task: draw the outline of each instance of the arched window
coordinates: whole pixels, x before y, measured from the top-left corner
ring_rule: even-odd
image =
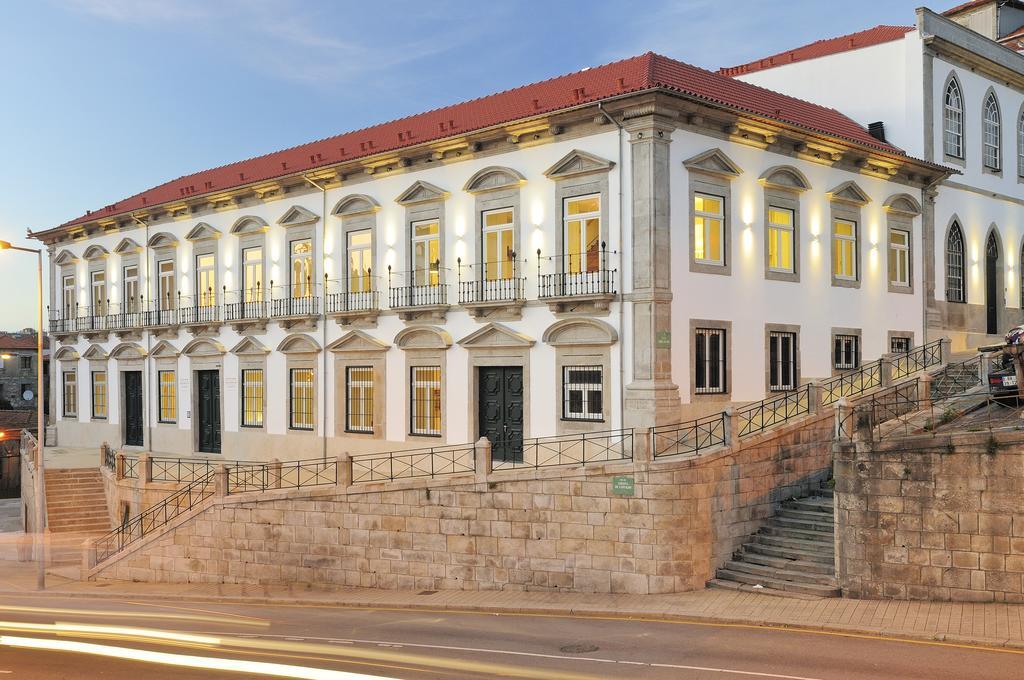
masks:
[[[1000,118],[998,106],[994,93],[990,92],[985,101],[983,111],[983,162],[985,167],[996,170],[1000,169]]]
[[[966,301],[964,271],[964,238],[959,224],[955,221],[950,229],[947,239],[946,250],[946,299],[950,302],[962,303]]]
[[[1024,309],[1024,242],[1022,242],[1019,265],[1020,265],[1020,279],[1021,289],[1020,293],[1021,297],[1021,308]]]
[[[963,109],[961,92],[956,80],[951,78],[946,88],[944,102],[944,147],[946,155],[963,159]]]
[[[1020,177],[1024,177],[1024,111],[1023,109],[1018,119],[1017,136],[1018,160],[1018,174]]]

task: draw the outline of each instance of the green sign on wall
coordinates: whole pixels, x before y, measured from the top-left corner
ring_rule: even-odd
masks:
[[[619,496],[629,496],[631,497],[635,495],[635,481],[633,477],[629,476],[614,476],[612,479],[612,494]]]
[[[671,332],[667,331],[658,331],[656,334],[656,348],[671,348]]]

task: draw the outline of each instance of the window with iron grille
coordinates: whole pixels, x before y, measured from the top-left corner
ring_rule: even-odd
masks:
[[[63,373],[63,415],[70,417],[77,416],[77,375],[75,371],[68,371]]]
[[[175,371],[171,370],[158,371],[158,393],[159,415],[158,421],[161,423],[175,423],[177,410],[176,377]]]
[[[92,418],[97,419],[105,419],[107,415],[107,375],[105,371],[93,371],[91,375],[92,377]]]
[[[289,423],[290,429],[299,430],[314,430],[314,374],[312,368],[294,368],[289,371],[290,378]]]
[[[859,363],[859,337],[855,335],[841,334],[836,334],[833,338],[833,352],[834,368],[838,370],[844,370],[856,368]]]
[[[563,371],[563,420],[594,421],[603,421],[603,370],[601,366],[564,366]]]
[[[262,427],[264,423],[264,390],[263,369],[243,369],[241,373],[242,393],[242,427]]]
[[[890,339],[890,353],[903,354],[909,353],[911,349],[911,341],[909,337],[901,336],[892,336]]]
[[[411,368],[410,383],[410,433],[414,435],[433,436],[441,436],[442,405],[441,400],[441,368],[437,366],[417,366]]]
[[[771,391],[787,391],[796,389],[797,363],[797,333],[772,331],[769,335],[769,387]]]
[[[348,366],[346,370],[346,402],[347,406],[345,427],[346,431],[360,433],[373,433],[373,414],[374,378],[372,366]]]
[[[946,297],[948,301],[961,303],[966,301],[964,278],[964,240],[962,231],[959,224],[954,222],[950,229],[947,239],[946,250]]]
[[[725,329],[697,328],[695,332],[695,392],[699,394],[720,393],[726,393],[726,333]]]

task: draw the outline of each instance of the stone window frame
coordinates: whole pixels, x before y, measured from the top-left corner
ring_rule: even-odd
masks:
[[[221,261],[219,243],[220,232],[210,227],[204,223],[200,223],[193,228],[186,237],[192,244],[190,258],[191,278],[190,282],[191,296],[195,306],[199,306],[201,293],[199,289],[199,274],[198,259],[203,256],[213,255],[214,259],[213,270],[215,274],[215,285],[213,289],[214,304],[222,304],[223,274],[220,269]],[[177,281],[180,294],[181,281]]]
[[[267,407],[268,399],[267,394],[268,380],[267,357],[270,350],[266,347],[253,336],[245,336],[231,351],[237,358],[236,370],[238,383],[238,425],[239,431],[252,432],[265,432],[267,424]],[[261,406],[260,425],[245,425],[245,407],[243,370],[262,370],[263,396]]]
[[[994,87],[990,86],[986,91],[982,99],[981,120],[981,137],[982,169],[983,173],[1001,177],[1003,173],[1004,157],[1002,144],[1004,127],[1001,106]],[[986,161],[986,150],[989,146],[985,140],[988,124],[987,113],[990,101],[994,106],[996,117],[995,122],[996,150],[995,154],[996,166],[990,166]]]
[[[716,147],[683,161],[688,177],[688,202],[685,214],[687,218],[686,225],[689,271],[696,273],[704,273],[730,276],[732,268],[732,181],[744,173],[724,152]],[[695,196],[699,193],[722,197],[723,203],[722,246],[723,264],[710,264],[697,262],[694,250],[694,216]]]
[[[141,311],[146,295],[144,288],[147,273],[143,271],[140,261],[140,254],[142,249],[133,239],[125,238],[118,243],[113,252],[119,255],[119,269],[118,276],[121,286],[121,292],[118,302],[118,309],[121,313],[136,312]],[[130,267],[136,267],[136,284],[138,299],[134,299],[130,302],[126,299],[127,287],[127,275],[126,270]]]
[[[160,300],[160,262],[170,261],[173,267],[174,277],[173,293],[169,309],[177,309],[181,286],[180,277],[180,265],[177,252],[178,240],[168,233],[162,232],[154,235],[148,240],[148,248],[152,254],[150,260],[152,266],[151,275],[147,277],[147,300],[157,300],[156,309],[164,309]]]
[[[895,338],[906,338],[909,342],[909,347],[912,351],[915,346],[915,331],[905,331],[889,330],[887,333],[887,343],[888,353],[892,354],[892,340]]]
[[[283,298],[292,298],[291,287],[295,285],[292,279],[293,269],[292,246],[295,242],[308,240],[311,248],[310,257],[311,266],[309,283],[312,296],[317,297],[320,286],[319,271],[323,267],[322,257],[318,258],[317,253],[321,251],[318,248],[317,232],[314,225],[307,224],[288,227],[285,231],[283,245],[283,268],[282,277],[285,281],[276,283],[271,281],[272,287],[284,288],[285,292],[281,293]]]
[[[1017,179],[1018,183],[1024,183],[1024,103],[1021,104],[1016,121],[1015,135],[1016,139],[1017,159]]]
[[[830,235],[828,251],[832,287],[851,288],[859,289],[862,285],[863,273],[863,239],[862,208],[871,200],[853,180],[844,182],[829,192],[830,208]],[[835,257],[836,221],[848,221],[854,224],[855,243],[854,250],[856,262],[854,279],[849,279],[837,276]]]
[[[236,259],[238,266],[237,281],[236,285],[239,298],[237,302],[245,303],[245,272],[246,266],[244,255],[246,250],[257,247],[261,248],[261,277],[262,287],[261,294],[264,301],[269,300],[269,295],[267,291],[267,282],[269,281],[270,261],[267,245],[267,235],[270,227],[266,221],[256,216],[246,215],[235,221],[230,230],[230,234],[236,237]]]
[[[967,107],[966,107],[963,87],[954,70],[951,70],[943,86],[942,93],[942,138],[941,142],[943,150],[944,161],[962,167],[966,167],[967,150],[966,152],[966,135]],[[960,155],[949,154],[946,143],[947,126],[946,121],[946,98],[951,86],[955,87],[960,99]]]
[[[469,353],[468,365],[470,380],[470,398],[468,406],[468,421],[475,440],[479,435],[480,430],[479,415],[479,389],[480,385],[479,372],[481,368],[494,367],[517,367],[522,369],[524,402],[523,425],[524,436],[531,434],[530,399],[530,351],[535,343],[533,339],[501,323],[491,322],[458,341],[459,345]]]
[[[334,393],[335,397],[334,412],[334,436],[361,439],[384,439],[386,434],[387,396],[387,352],[391,346],[359,330],[353,330],[327,346],[327,350],[334,355],[333,368]],[[347,380],[348,367],[370,366],[373,372],[372,432],[354,431],[347,428],[348,401]]]
[[[889,293],[908,294],[913,294],[915,290],[915,281],[914,254],[916,245],[914,239],[914,221],[921,213],[921,207],[918,201],[908,194],[896,194],[886,199],[883,205],[886,215],[886,250],[885,254],[886,270],[886,280]],[[889,251],[891,247],[891,233],[893,229],[907,232],[908,285],[896,285],[891,282],[889,268]]]
[[[157,381],[156,379],[157,397],[157,414],[156,425],[176,425],[178,417],[179,393],[177,371],[177,367],[169,364],[162,366],[158,362],[156,367]],[[164,397],[162,376],[167,373],[173,374],[174,400],[172,419],[164,419]]]
[[[438,284],[442,287],[450,283],[444,274],[447,268],[446,203],[450,193],[426,182],[417,181],[397,198],[396,202],[405,207],[404,224],[406,253],[404,260],[405,266],[400,286],[414,286],[413,224],[421,222],[436,221],[438,225],[438,249],[439,259]]]
[[[802,354],[800,338],[801,332],[801,326],[797,324],[787,324],[765,323],[764,328],[764,381],[766,394],[781,394],[791,390],[773,390],[771,384],[770,345],[771,333],[790,333],[795,337],[794,359],[795,364],[793,389],[798,389],[802,383]]]
[[[376,214],[382,208],[374,198],[364,194],[350,194],[337,202],[331,214],[340,219],[341,226],[340,237],[341,260],[339,270],[340,291],[351,292],[349,287],[351,279],[349,253],[349,235],[355,232],[369,231],[372,268],[371,273],[371,286],[373,291],[380,291],[379,283],[380,273],[376,266],[378,256],[377,219]]]
[[[732,387],[733,383],[732,378],[733,363],[732,359],[733,327],[732,321],[724,320],[698,319],[689,319],[689,388],[690,399],[691,403],[700,401],[707,402],[731,402]],[[696,381],[696,333],[698,329],[722,330],[725,335],[725,352],[724,359],[725,365],[724,390],[720,392],[697,392]]]
[[[447,441],[447,416],[448,412],[447,399],[448,395],[447,384],[448,373],[447,366],[447,351],[453,343],[450,334],[444,329],[433,326],[410,326],[399,332],[395,337],[394,344],[403,351],[405,357],[403,382],[404,386],[403,405],[404,412],[403,419],[406,441],[426,440],[430,442]],[[412,432],[412,367],[433,367],[439,367],[441,372],[441,431],[439,435],[427,434],[416,434]]]
[[[954,213],[947,225],[945,236],[943,243],[944,283],[945,301],[955,304],[966,304],[968,300],[968,282],[969,266],[967,244],[962,225],[958,216]],[[961,258],[959,284],[960,300],[950,299],[950,257],[952,252],[950,248],[951,239],[954,233],[958,234],[961,250],[960,254]]]
[[[109,308],[110,290],[110,282],[109,269],[107,261],[109,254],[104,247],[94,246],[86,250],[85,257],[87,264],[88,306],[93,317],[97,315],[94,292],[94,274],[101,272],[104,274],[103,297],[104,309],[102,313],[105,314]]]
[[[180,372],[178,364],[179,353],[169,342],[163,340],[156,343],[150,350],[149,356],[153,362],[156,373],[156,398],[154,402],[156,409],[156,418],[151,420],[158,427],[167,427],[176,428],[181,417],[181,397]],[[161,405],[160,372],[172,371],[175,375],[175,412],[173,421],[161,421]]]
[[[79,388],[77,379],[78,375],[77,365],[69,368],[62,368],[61,373],[61,418],[67,420],[78,420],[78,409],[80,402]],[[73,391],[74,399],[74,410],[69,412],[67,406],[68,383],[68,375],[73,376],[74,387]]]
[[[596,172],[601,174],[589,173],[554,179],[555,184],[556,240],[556,253],[551,256],[555,261],[555,273],[562,273],[567,270],[566,207],[568,201],[589,196],[598,196],[600,204],[600,222],[599,227],[600,241],[606,248],[610,237],[609,212],[609,177],[610,167]],[[515,217],[516,223],[519,224],[519,217]]]
[[[288,435],[318,437],[323,424],[318,416],[320,405],[320,376],[318,370],[318,355],[322,350],[318,342],[308,335],[301,333],[292,333],[285,337],[278,346],[276,351],[285,355],[285,371],[283,383],[288,391],[283,406],[285,413],[286,432]],[[312,427],[308,429],[292,428],[292,393],[291,376],[294,369],[312,369]],[[269,376],[264,372],[264,406],[266,410],[266,386],[270,384]],[[267,423],[265,414],[263,423]]]
[[[838,375],[851,370],[855,370],[861,367],[863,363],[862,359],[863,353],[863,334],[862,329],[849,327],[832,327],[830,333],[830,345],[829,350],[830,364],[833,376]],[[837,368],[835,360],[835,344],[837,336],[848,336],[856,338],[856,353],[854,366],[843,368]]]
[[[556,435],[580,434],[605,430],[614,422],[615,399],[612,390],[611,347],[619,342],[618,333],[607,323],[588,317],[577,317],[557,321],[548,327],[543,334],[542,342],[555,348],[555,370],[558,382],[558,397],[560,404],[564,395],[564,369],[568,366],[600,366],[602,370],[602,383],[603,400],[608,406],[604,411],[602,420],[566,420],[561,416],[562,410],[559,406],[559,416],[556,420]]]
[[[110,412],[110,395],[109,372],[105,366],[101,367],[90,363],[90,421],[108,421]],[[103,415],[97,415],[97,375],[103,375]]]
[[[200,428],[194,425],[198,419],[199,407],[198,373],[207,370],[218,372],[219,408],[219,420],[222,438],[226,427],[225,410],[227,403],[225,385],[226,378],[224,356],[226,350],[217,339],[203,336],[199,336],[188,343],[180,352],[188,358],[187,374],[189,378],[189,414],[187,418],[191,435],[192,452],[200,453],[199,446]],[[181,412],[181,403],[179,398],[179,417]],[[181,383],[181,379],[179,374],[179,390]],[[223,440],[221,451],[223,454]]]
[[[516,262],[514,276],[520,276],[519,264],[524,254],[522,248],[521,188],[526,182],[525,177],[515,169],[499,166],[488,166],[474,173],[463,187],[464,191],[474,196],[475,247],[473,265],[475,270],[472,279],[476,281],[482,281],[484,277],[484,222],[483,217],[485,213],[506,209],[512,209],[513,250]]]
[[[56,350],[53,356],[53,361],[58,362],[61,367],[59,372],[60,378],[60,419],[65,420],[77,420],[80,401],[78,382],[78,365],[81,355],[70,346],[66,345]],[[65,377],[68,373],[75,373],[75,386],[74,395],[75,409],[73,413],[67,413],[65,399],[66,394]]]
[[[765,171],[758,180],[763,188],[763,215],[764,221],[763,236],[765,245],[764,250],[764,276],[766,280],[800,283],[801,267],[801,243],[802,239],[801,204],[801,194],[811,188],[810,182],[800,170],[792,166],[775,166]],[[793,272],[788,272],[771,269],[769,255],[769,230],[770,226],[769,213],[771,208],[779,208],[791,211],[793,215],[792,246]]]

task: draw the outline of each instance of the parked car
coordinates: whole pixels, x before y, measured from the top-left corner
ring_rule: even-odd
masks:
[[[1018,385],[1016,372],[1013,357],[1007,353],[1003,352],[994,356],[991,361],[988,374],[988,382],[990,393],[995,396],[1016,396],[1018,392]]]

